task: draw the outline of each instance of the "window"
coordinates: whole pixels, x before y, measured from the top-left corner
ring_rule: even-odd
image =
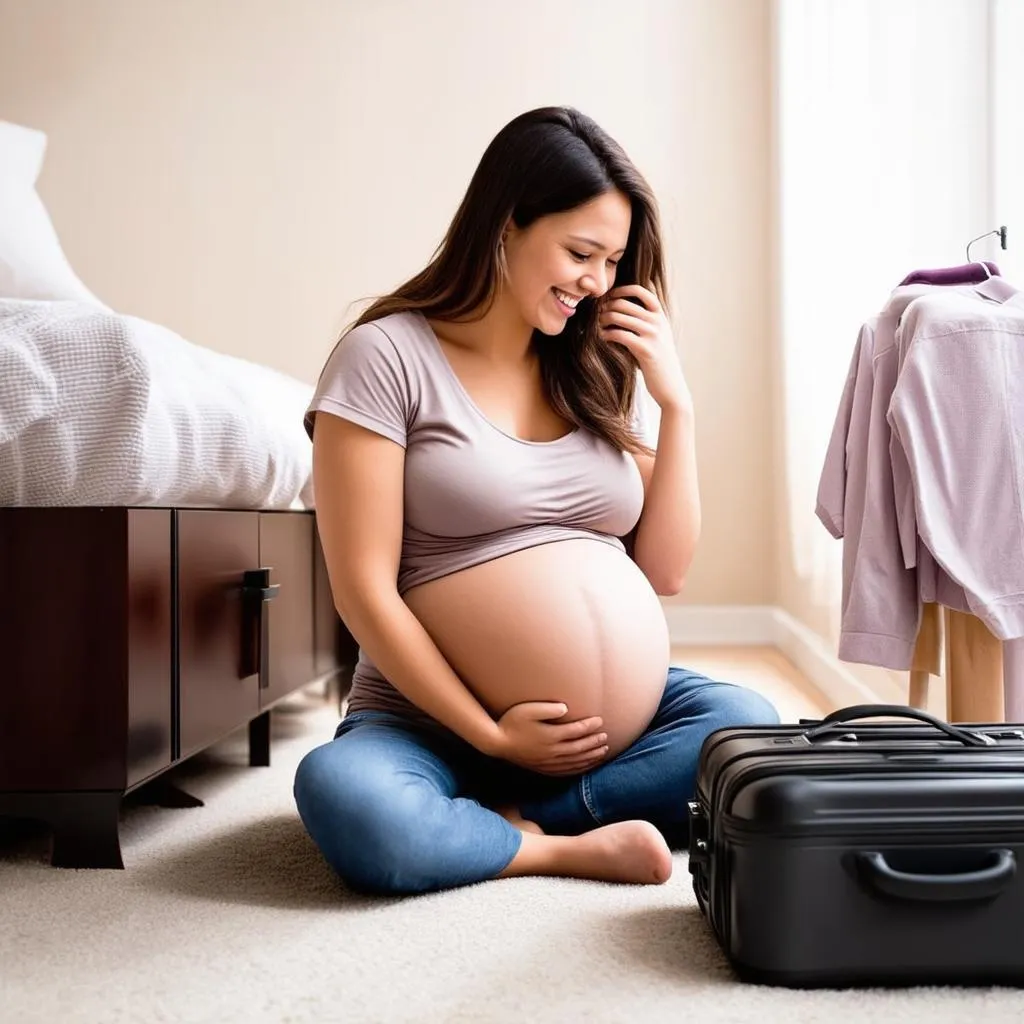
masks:
[[[1008,229],[1008,249],[1004,252],[997,248],[997,241],[991,241],[986,251],[999,263],[1004,276],[1024,289],[1024,112],[1021,108],[1024,95],[1024,0],[992,0],[991,46],[993,199],[991,216],[992,226],[1006,225]]]
[[[786,498],[793,569],[808,585],[808,599],[839,614],[841,547],[814,517],[817,483],[860,324],[882,309],[891,291],[912,269],[962,264],[967,241],[1001,224],[1008,224],[1010,250],[997,256],[1006,276],[1024,286],[1024,155],[1019,129],[1024,113],[1012,109],[1010,97],[1024,97],[1024,0],[776,0],[775,11],[779,281]],[[973,249],[971,255],[996,257],[998,242],[991,239]]]

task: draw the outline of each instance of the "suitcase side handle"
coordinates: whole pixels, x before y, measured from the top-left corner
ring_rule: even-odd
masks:
[[[917,720],[933,726],[965,745],[977,747],[995,745],[995,739],[983,733],[978,733],[956,727],[924,711],[900,705],[863,704],[851,706],[834,711],[822,719],[820,723],[803,733],[808,743],[833,730],[835,726],[857,719],[877,717],[899,717]]]
[[[867,851],[858,853],[856,858],[863,878],[880,893],[900,899],[937,902],[988,899],[999,895],[1013,879],[1017,869],[1013,850],[1001,849],[989,852],[992,863],[982,869],[952,874],[924,874],[901,871],[891,867],[883,852]]]

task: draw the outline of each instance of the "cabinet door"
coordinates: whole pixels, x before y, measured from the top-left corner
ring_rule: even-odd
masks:
[[[169,766],[172,759],[172,537],[170,509],[132,508],[127,511],[128,574],[127,585],[128,700],[127,783],[132,786]]]
[[[265,671],[260,692],[261,707],[266,707],[316,678],[314,636],[314,518],[312,514],[299,512],[268,513],[259,514],[260,566],[270,570],[270,583],[279,587],[273,598],[267,601],[263,620],[269,632],[265,647],[269,663]]]
[[[259,568],[259,513],[212,510],[177,510],[177,575],[178,587],[179,717],[178,756],[186,757],[244,725],[259,713],[259,679],[245,646],[247,608],[242,589],[245,572]]]
[[[128,668],[126,662],[129,583],[126,513],[124,509],[53,507],[4,507],[0,509],[0,791],[36,791],[113,790],[125,788],[125,738],[128,709]]]

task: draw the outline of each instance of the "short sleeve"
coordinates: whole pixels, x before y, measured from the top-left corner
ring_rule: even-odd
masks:
[[[306,432],[312,440],[315,414],[322,411],[335,415],[364,427],[406,447],[411,403],[408,377],[398,349],[384,330],[372,321],[356,327],[343,336],[326,362],[304,420]]]
[[[643,443],[652,449],[656,449],[660,426],[660,409],[654,401],[646,387],[642,373],[637,370],[632,410],[630,418],[630,427]]]

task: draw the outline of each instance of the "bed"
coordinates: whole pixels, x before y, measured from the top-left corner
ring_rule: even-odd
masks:
[[[68,265],[35,187],[46,143],[42,133],[0,121],[0,816],[37,819],[51,827],[51,863],[69,867],[124,867],[117,825],[123,796],[142,788],[159,804],[178,807],[198,802],[161,781],[166,771],[237,729],[248,728],[250,765],[269,765],[271,709],[297,690],[319,681],[343,692],[357,652],[333,607],[313,510],[311,447],[301,421],[313,387],[272,369],[196,345],[160,324],[118,313],[94,296]]]

